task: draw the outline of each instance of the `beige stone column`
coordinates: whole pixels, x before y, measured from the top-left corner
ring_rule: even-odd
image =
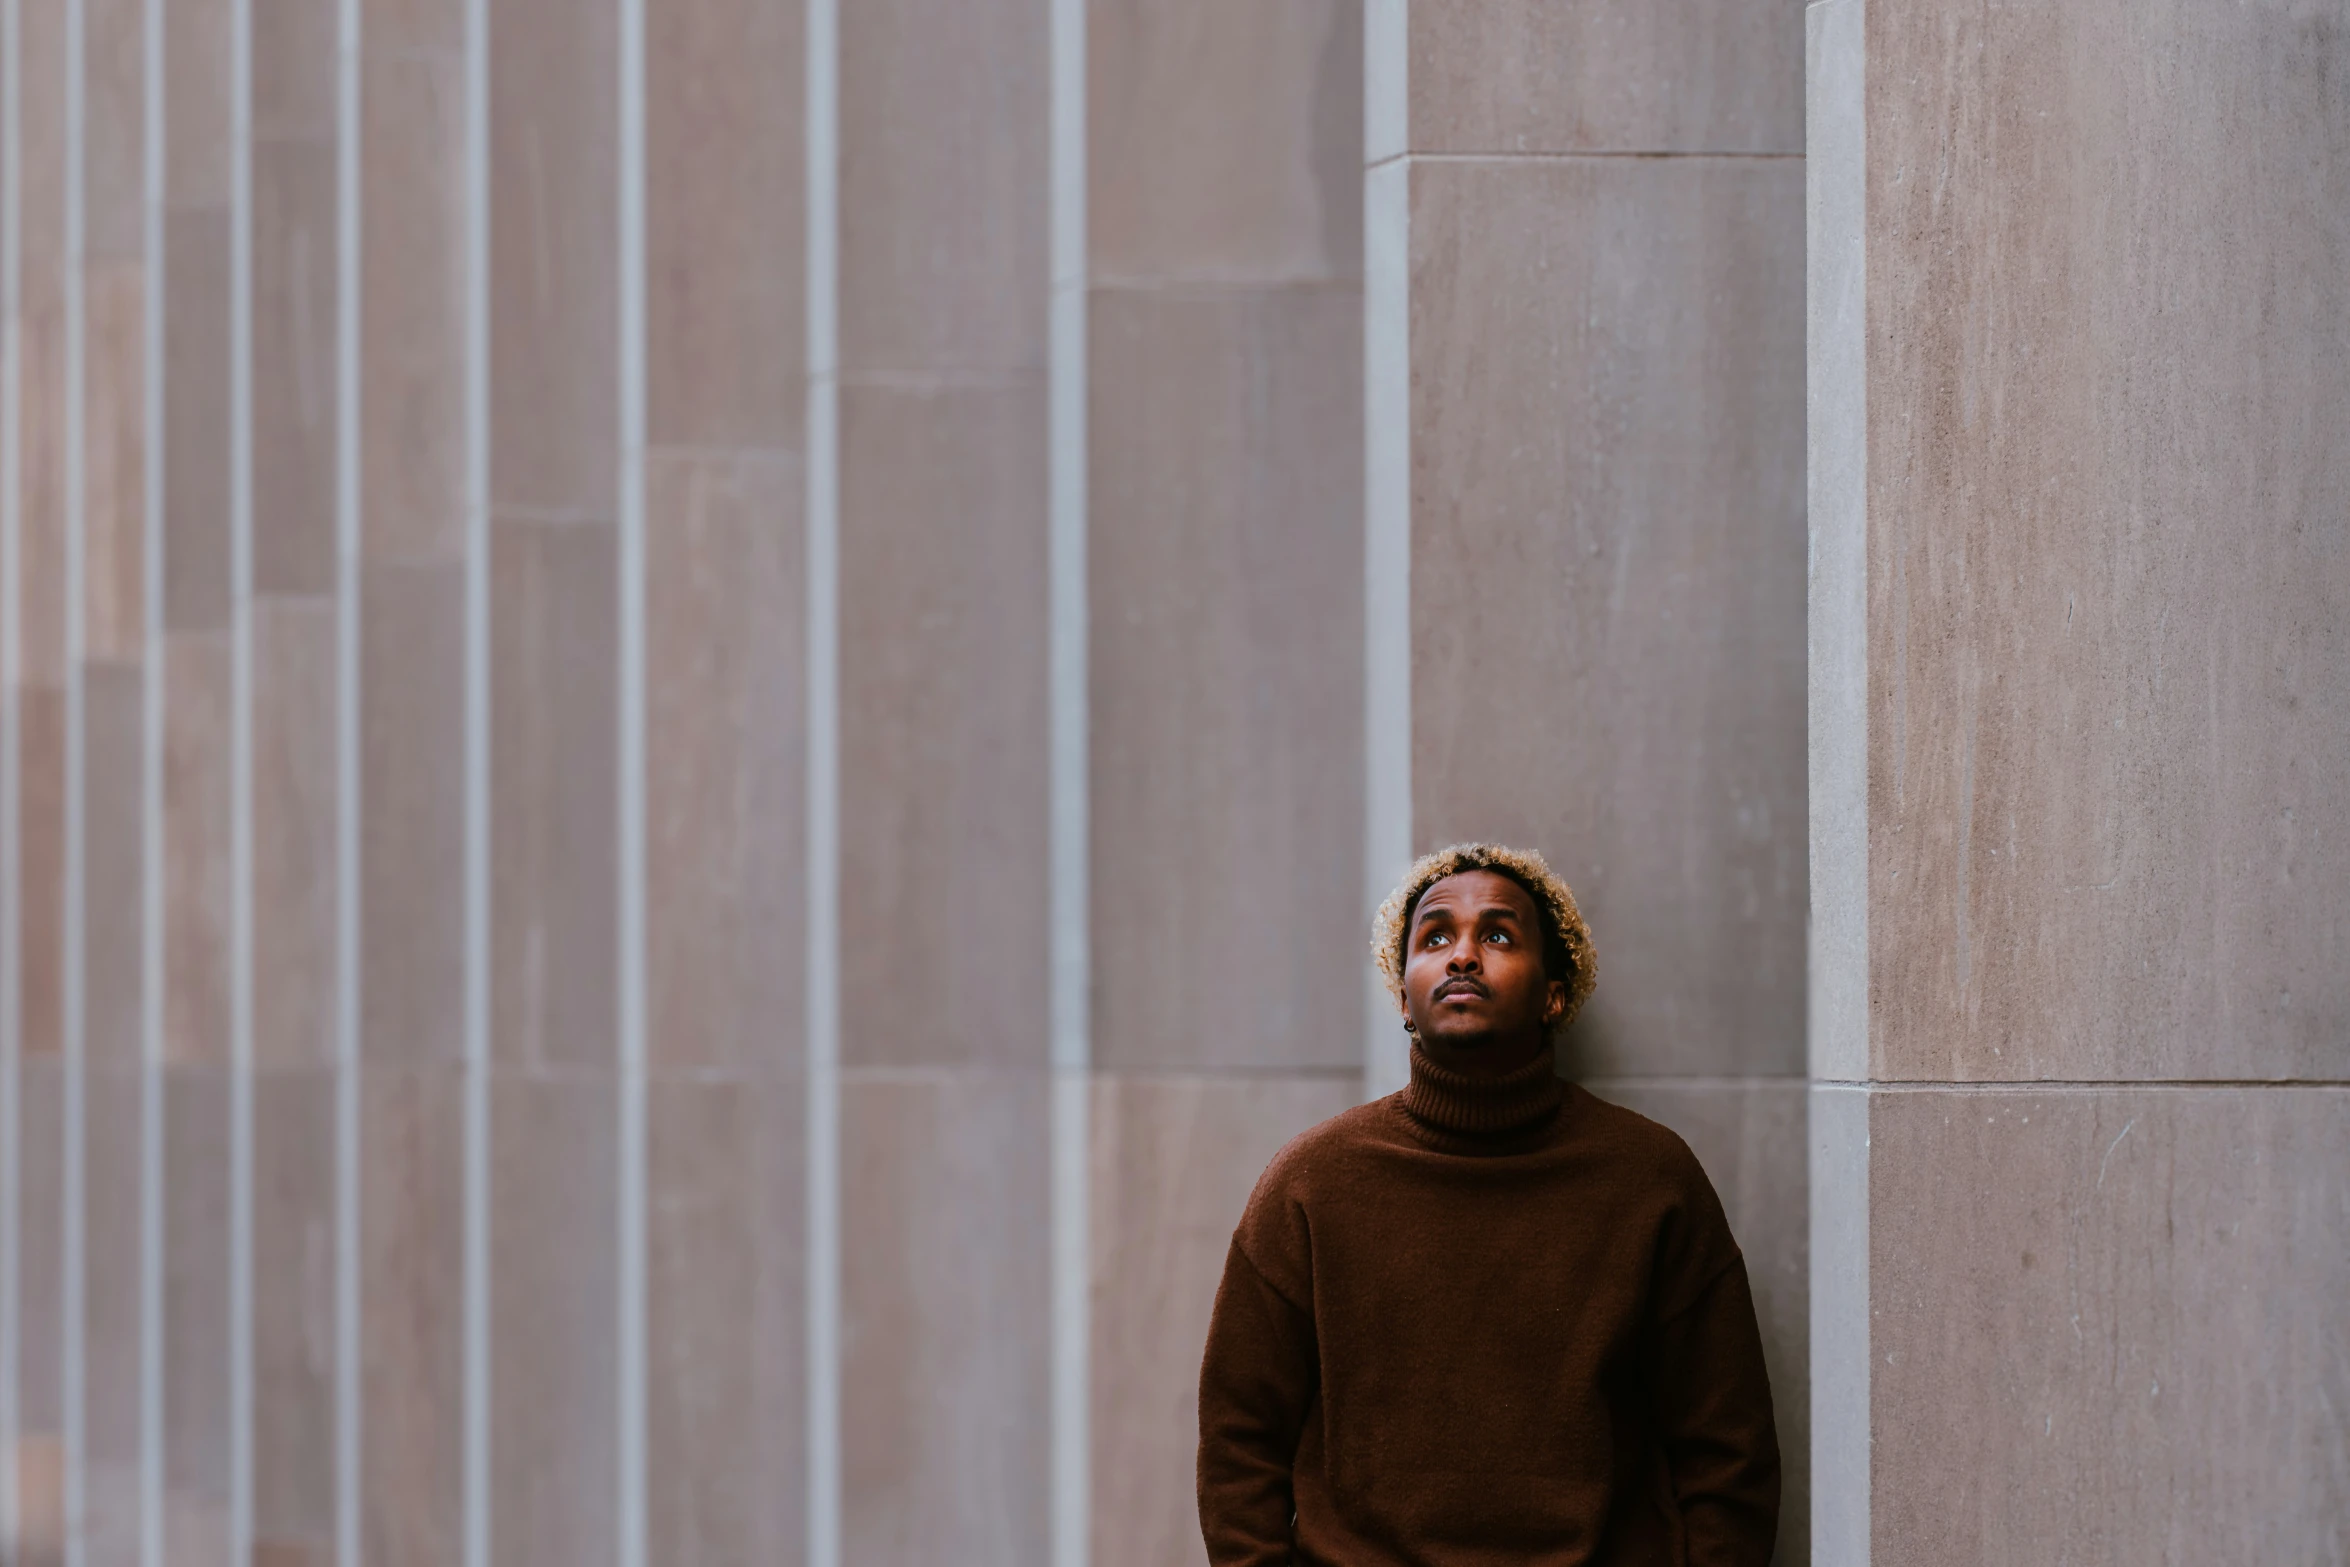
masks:
[[[646,1567],[801,1560],[806,1538],[804,1001],[805,719],[805,195],[803,9],[763,0],[692,0],[646,8],[646,457],[644,514],[647,1057],[645,1537]]]
[[[162,369],[164,770],[161,833],[164,889],[162,1427],[165,1548],[174,1562],[229,1563],[232,1485],[232,1219],[233,627],[236,594],[232,540],[232,235],[236,121],[233,11],[227,0],[169,6],[164,36],[165,139]]]
[[[66,638],[66,366],[67,12],[62,0],[14,7],[11,121],[14,160],[11,223],[14,312],[9,325],[15,398],[11,619],[13,688],[8,692],[14,760],[15,950],[11,955],[10,1059],[15,1069],[16,1127],[11,1130],[14,1180],[15,1330],[13,1474],[20,1549],[27,1563],[55,1563],[63,1546],[66,1453],[64,1280],[66,1243],[64,1000],[67,643]]]
[[[467,33],[461,0],[360,8],[356,79],[357,397],[355,614],[356,810],[356,1107],[356,1389],[363,1429],[352,1477],[359,1547],[365,1561],[459,1561],[464,1537],[465,1088],[470,971],[467,947],[467,770],[468,376]]]
[[[340,691],[337,510],[338,360],[337,16],[329,5],[261,1],[252,7],[250,273],[252,605],[251,858],[252,918],[251,1321],[251,1543],[258,1560],[321,1561],[333,1550],[336,1526],[336,1357],[338,1222],[336,1098],[340,788],[337,748]]]
[[[2350,104],[2341,18],[2324,6],[1822,4],[1810,10],[1815,1344],[1820,1561],[2332,1561],[2348,1549],[2340,1461],[2350,1285],[2350,791],[2350,415]]]
[[[1173,1567],[1201,1559],[1194,1484],[1199,1356],[1228,1240],[1255,1177],[1283,1141],[1359,1097],[1363,926],[1355,895],[1361,840],[1361,11],[1336,0],[1229,0],[1171,7],[1153,0],[1095,0],[1087,9],[1087,624],[1092,990],[1089,1268],[1090,1558],[1095,1567]]]
[[[148,360],[148,60],[141,0],[85,0],[82,90],[83,571],[82,684],[83,1130],[82,1541],[90,1567],[131,1567],[143,1527],[142,1428],[146,1408],[141,1333],[147,1283],[144,1231],[150,999],[145,973],[149,756]]]
[[[1048,1548],[1050,1270],[1047,337],[1049,11],[1045,0],[978,0],[946,8],[911,0],[859,0],[838,7],[837,943],[838,1049],[839,1560],[893,1567],[950,1559],[990,1567],[1045,1561]]]
[[[1381,0],[1367,9],[1368,766],[1366,897],[1392,883],[1407,854],[1470,838],[1537,847],[1575,888],[1600,952],[1600,988],[1570,1040],[1568,1069],[1596,1092],[1665,1122],[1689,1140],[1723,1196],[1755,1282],[1789,1467],[1782,1558],[1805,1554],[1805,1242],[1802,1071],[1805,887],[1801,32],[1793,7],[1699,2],[1642,7]],[[1400,1080],[1403,1041],[1382,998],[1369,1021],[1374,1092]]]

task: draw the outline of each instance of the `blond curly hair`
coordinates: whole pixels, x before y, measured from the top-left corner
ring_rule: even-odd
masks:
[[[1465,843],[1439,849],[1416,860],[1396,888],[1381,905],[1374,920],[1372,954],[1388,990],[1401,1005],[1406,945],[1410,921],[1423,894],[1438,881],[1466,870],[1490,870],[1514,880],[1533,900],[1541,923],[1546,974],[1555,979],[1564,976],[1568,989],[1566,1008],[1553,1028],[1554,1039],[1566,1029],[1596,986],[1596,962],[1590,934],[1572,894],[1538,852],[1487,843]]]

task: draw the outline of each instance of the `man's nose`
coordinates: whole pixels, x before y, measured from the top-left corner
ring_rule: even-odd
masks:
[[[1475,943],[1458,943],[1447,961],[1448,972],[1465,972],[1478,968],[1478,957]]]

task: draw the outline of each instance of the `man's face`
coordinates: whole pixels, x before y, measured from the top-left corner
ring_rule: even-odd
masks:
[[[1422,1042],[1447,1051],[1479,1051],[1497,1044],[1517,1044],[1528,1055],[1538,1051],[1550,1025],[1565,1011],[1566,980],[1545,977],[1539,919],[1531,897],[1512,878],[1490,870],[1469,870],[1438,880],[1420,899],[1407,934],[1403,987],[1405,1012]]]

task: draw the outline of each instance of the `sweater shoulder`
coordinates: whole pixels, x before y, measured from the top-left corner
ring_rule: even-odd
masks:
[[[1363,1150],[1391,1139],[1381,1134],[1394,1113],[1389,1098],[1353,1106],[1291,1137],[1273,1156],[1258,1179],[1248,1205],[1253,1212],[1262,1205],[1309,1201],[1315,1187],[1350,1166]]]
[[[1575,1092],[1587,1130],[1585,1135],[1602,1146],[1625,1167],[1681,1192],[1699,1188],[1711,1196],[1711,1186],[1697,1157],[1680,1135],[1659,1122],[1579,1088]]]

